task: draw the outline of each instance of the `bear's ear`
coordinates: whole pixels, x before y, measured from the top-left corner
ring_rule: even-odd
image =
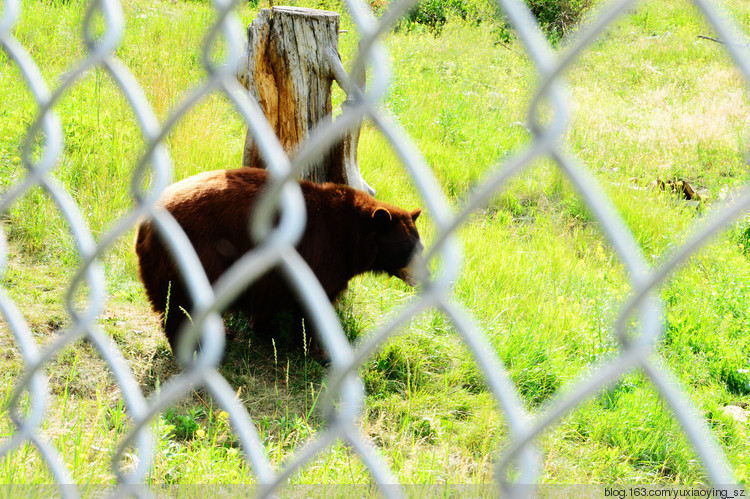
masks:
[[[392,221],[392,216],[390,212],[385,208],[381,207],[377,207],[372,214],[372,218],[375,222],[378,227],[384,227]]]
[[[420,208],[416,209],[412,212],[411,213],[411,217],[413,222],[416,222],[417,219],[423,210],[419,209]]]

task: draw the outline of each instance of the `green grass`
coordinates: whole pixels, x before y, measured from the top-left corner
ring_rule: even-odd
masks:
[[[714,33],[686,1],[645,1],[584,52],[568,72],[573,120],[563,141],[586,164],[621,215],[650,265],[663,261],[731,191],[749,180],[744,158],[750,111],[743,81],[721,45],[695,37]],[[553,163],[541,158],[480,210],[459,231],[466,258],[454,294],[484,330],[529,410],[536,411],[596,364],[619,353],[612,325],[630,292],[626,271],[587,207]],[[457,207],[501,160],[522,149],[532,139],[523,125],[538,77],[520,44],[497,45],[491,26],[450,20],[439,37],[399,32],[386,37],[395,74],[384,104],[417,143],[453,206]],[[449,319],[429,310],[389,341],[360,369],[368,393],[360,425],[403,483],[489,483],[499,452],[507,445],[508,429],[483,375]],[[750,401],[750,224],[741,218],[661,285],[665,330],[655,353],[675,374],[726,453],[737,479],[750,481],[748,427],[721,412],[725,404]],[[541,436],[544,483],[702,483],[707,479],[681,428],[646,376],[636,370],[589,399]],[[134,116],[118,88],[103,70],[95,69],[64,94],[57,107],[65,132],[65,150],[54,175],[72,194],[97,240],[132,206],[128,183],[144,144]],[[286,353],[242,333],[246,319],[235,315],[227,323],[241,334],[229,344],[222,372],[252,416],[274,467],[326,425],[316,406],[325,388],[325,368],[303,352]],[[61,353],[47,369],[53,395],[43,429],[79,483],[113,483],[108,460],[130,426],[119,389],[93,347],[81,340]],[[79,260],[66,223],[46,194],[36,189],[21,198],[2,216],[11,251],[1,284],[25,315],[36,340],[43,346],[71,324],[63,299]],[[126,1],[127,31],[117,55],[137,77],[157,116],[163,120],[201,78],[200,45],[214,14],[204,3]],[[154,420],[155,455],[149,483],[251,483],[254,479],[222,410],[200,389]],[[131,230],[103,257],[110,298],[98,324],[116,342],[146,395],[179,372],[137,278]],[[223,96],[211,95],[190,111],[167,138],[177,180],[201,171],[240,165],[245,126]],[[26,2],[16,35],[33,56],[51,87],[84,52],[79,33],[83,6],[74,2]],[[15,66],[0,53],[0,193],[24,177],[19,148],[37,109]],[[351,339],[364,338],[415,293],[396,279],[364,275],[353,280],[338,313]],[[366,123],[360,140],[359,157],[364,176],[382,199],[411,209],[424,203],[380,132]],[[292,483],[371,482],[368,470],[352,450],[338,443],[294,474]],[[33,446],[24,445],[0,462],[0,483],[46,483],[52,479]],[[0,399],[8,399],[13,382],[23,369],[23,359],[6,324],[0,320]],[[701,212],[651,185],[655,179],[685,178],[705,199]],[[340,50],[347,62],[356,48],[356,34],[345,16]],[[743,1],[733,0],[728,8],[748,30],[750,13]],[[418,221],[427,246],[436,233],[429,212]],[[14,432],[5,407],[0,415],[0,437]],[[244,5],[238,13],[246,24],[256,12]]]

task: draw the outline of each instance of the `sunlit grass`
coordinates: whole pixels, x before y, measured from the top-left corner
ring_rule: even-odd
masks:
[[[695,37],[712,32],[685,1],[644,2],[584,53],[567,72],[572,118],[564,144],[588,167],[631,233],[647,264],[656,265],[672,253],[733,188],[747,181],[744,157],[750,110],[743,81],[721,46]],[[458,234],[465,257],[453,294],[484,332],[530,411],[542,411],[553,397],[595,366],[618,355],[613,323],[631,290],[623,261],[605,238],[595,216],[552,161],[543,157],[514,179],[463,226]],[[387,36],[394,77],[383,106],[418,145],[453,208],[460,206],[484,177],[533,141],[525,123],[538,78],[520,43],[498,45],[491,28],[451,21],[440,36],[394,33]],[[454,324],[434,309],[416,318],[367,361],[360,371],[368,394],[359,424],[403,483],[485,483],[493,481],[493,463],[509,437],[504,417]],[[747,401],[750,394],[750,274],[747,220],[740,220],[701,251],[663,285],[665,331],[655,353],[676,374],[727,455],[738,479],[749,480],[747,428],[721,412],[725,404]],[[679,425],[646,376],[634,371],[586,401],[539,437],[545,457],[542,480],[551,483],[697,483],[707,479]],[[98,67],[68,90],[56,106],[65,134],[65,150],[53,174],[72,196],[97,240],[133,207],[129,180],[145,146],[133,112],[110,76]],[[84,483],[114,482],[109,460],[130,424],[117,387],[92,345],[80,341],[62,352],[47,369],[53,394],[43,432],[61,453],[75,480]],[[278,352],[254,338],[231,341],[221,370],[252,417],[273,467],[279,467],[326,422],[316,408],[325,386],[325,369],[303,353]],[[79,259],[66,223],[46,194],[37,188],[23,196],[2,216],[12,251],[1,283],[23,312],[35,339],[43,346],[71,324],[63,299]],[[137,78],[157,117],[163,121],[205,75],[200,58],[201,44],[214,15],[209,5],[197,2],[145,2],[125,1],[127,33],[116,55]],[[155,445],[149,483],[252,483],[255,478],[223,411],[199,388],[153,422]],[[137,279],[131,230],[104,255],[110,299],[98,325],[118,345],[144,391],[149,395],[178,370]],[[183,118],[166,139],[177,178],[240,164],[246,128],[225,97],[211,93]],[[81,4],[26,2],[16,35],[36,60],[51,88],[85,52],[80,40]],[[24,177],[20,146],[37,109],[16,68],[4,55],[0,56],[0,192]],[[349,335],[364,338],[415,293],[396,279],[364,275],[355,279],[338,310]],[[426,205],[379,130],[366,122],[360,141],[359,160],[364,176],[383,200],[411,208]],[[340,482],[365,483],[373,480],[358,455],[339,442],[293,475],[292,483]],[[0,482],[47,483],[53,480],[33,446],[23,444],[0,463]],[[23,359],[6,324],[0,321],[4,400],[23,369]],[[701,210],[651,186],[654,179],[685,178],[705,199]],[[344,17],[340,48],[346,64],[357,46],[350,19]],[[436,233],[429,211],[417,224],[428,246]],[[745,3],[736,1],[729,6],[743,23],[750,21]],[[0,420],[0,435],[15,431],[5,411]],[[246,24],[255,13],[244,5],[239,13]],[[233,317],[230,327],[242,331],[243,318]],[[134,456],[119,464],[128,470]]]

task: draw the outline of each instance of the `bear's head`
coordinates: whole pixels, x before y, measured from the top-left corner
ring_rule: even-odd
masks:
[[[377,206],[372,212],[372,218],[375,228],[375,245],[377,249],[373,270],[386,271],[389,275],[395,276],[412,286],[416,285],[419,279],[424,279],[430,276],[422,253],[424,248],[415,223],[421,212],[420,208],[410,212],[403,209],[391,206]]]

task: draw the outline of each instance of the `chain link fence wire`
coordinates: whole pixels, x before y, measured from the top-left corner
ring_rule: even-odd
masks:
[[[670,407],[714,484],[735,483],[725,456],[670,370],[654,359],[654,346],[664,333],[663,304],[655,290],[675,269],[750,205],[748,186],[714,214],[659,267],[650,267],[633,236],[587,166],[561,143],[570,118],[565,71],[618,17],[636,5],[632,0],[618,0],[605,5],[571,45],[559,53],[554,52],[522,0],[499,0],[499,4],[516,31],[540,78],[530,106],[527,124],[533,140],[519,153],[498,162],[486,180],[453,211],[425,159],[404,130],[379,106],[390,82],[389,54],[381,39],[415,2],[398,0],[377,20],[364,1],[346,0],[346,5],[361,37],[350,80],[369,67],[373,78],[365,92],[346,82],[351,103],[337,120],[314,129],[293,160],[286,155],[260,109],[236,80],[235,65],[245,47],[244,29],[233,12],[233,1],[215,0],[216,19],[203,45],[203,64],[208,76],[160,124],[135,77],[115,56],[126,26],[119,0],[92,0],[82,23],[87,56],[75,63],[51,92],[29,52],[13,37],[21,6],[17,0],[3,0],[0,22],[0,46],[18,68],[39,109],[26,135],[21,154],[27,175],[1,195],[0,214],[35,186],[47,192],[69,224],[82,263],[67,293],[66,307],[73,325],[40,351],[23,314],[5,290],[0,287],[0,310],[23,356],[26,370],[13,386],[9,414],[17,431],[0,446],[0,458],[27,442],[37,448],[65,498],[81,494],[63,460],[41,431],[50,393],[44,369],[64,348],[85,337],[98,349],[120,387],[132,426],[112,457],[111,467],[119,482],[113,495],[147,497],[154,492],[143,485],[154,457],[150,425],[154,418],[198,387],[204,387],[228,416],[257,479],[256,493],[265,498],[277,492],[298,469],[340,439],[356,450],[387,498],[403,494],[391,469],[356,423],[362,413],[365,393],[358,371],[365,361],[403,326],[426,309],[439,309],[450,319],[484,374],[510,431],[495,469],[498,487],[537,482],[543,459],[534,439],[585,400],[634,369],[642,369]],[[556,395],[532,419],[506,369],[470,313],[455,299],[451,285],[459,274],[463,256],[455,232],[506,185],[540,157],[550,158],[571,182],[600,225],[627,270],[632,294],[620,311],[615,330],[620,343],[619,356],[596,367]],[[326,151],[342,133],[366,117],[389,140],[434,220],[438,232],[425,257],[442,261],[441,269],[414,297],[355,349],[349,343],[319,282],[293,247],[304,229],[305,217],[301,190],[294,180],[310,159]],[[252,418],[217,369],[225,341],[220,311],[247,285],[274,266],[280,267],[298,292],[317,327],[331,363],[323,408],[328,424],[309,444],[297,450],[280,471],[274,471]],[[171,179],[173,166],[163,139],[201,98],[212,92],[224,92],[246,122],[272,174],[272,185],[249,226],[261,243],[211,287],[195,252],[176,221],[155,203]],[[145,216],[152,219],[176,260],[195,305],[177,352],[185,370],[165,383],[157,393],[145,398],[121,353],[96,324],[105,304],[106,284],[100,258],[105,251]],[[133,170],[131,190],[136,207],[96,242],[73,198],[54,177],[65,139],[55,107],[61,96],[93,67],[106,70],[127,98],[142,132],[147,149]],[[737,40],[737,31],[710,0],[693,1],[722,40]],[[746,45],[727,43],[726,48],[746,81],[750,81],[750,61]],[[9,260],[6,236],[0,225],[0,273]],[[227,46],[223,61],[214,62],[210,50],[219,39]],[[124,455],[136,455],[135,467],[123,472]],[[95,36],[94,19],[103,19],[102,35]],[[637,316],[638,335],[625,326]],[[86,300],[77,306],[73,296],[84,292]],[[149,190],[141,188],[147,175],[151,178]],[[198,341],[203,348],[193,356]],[[22,411],[25,396],[31,401]],[[280,214],[280,224],[271,223]]]

